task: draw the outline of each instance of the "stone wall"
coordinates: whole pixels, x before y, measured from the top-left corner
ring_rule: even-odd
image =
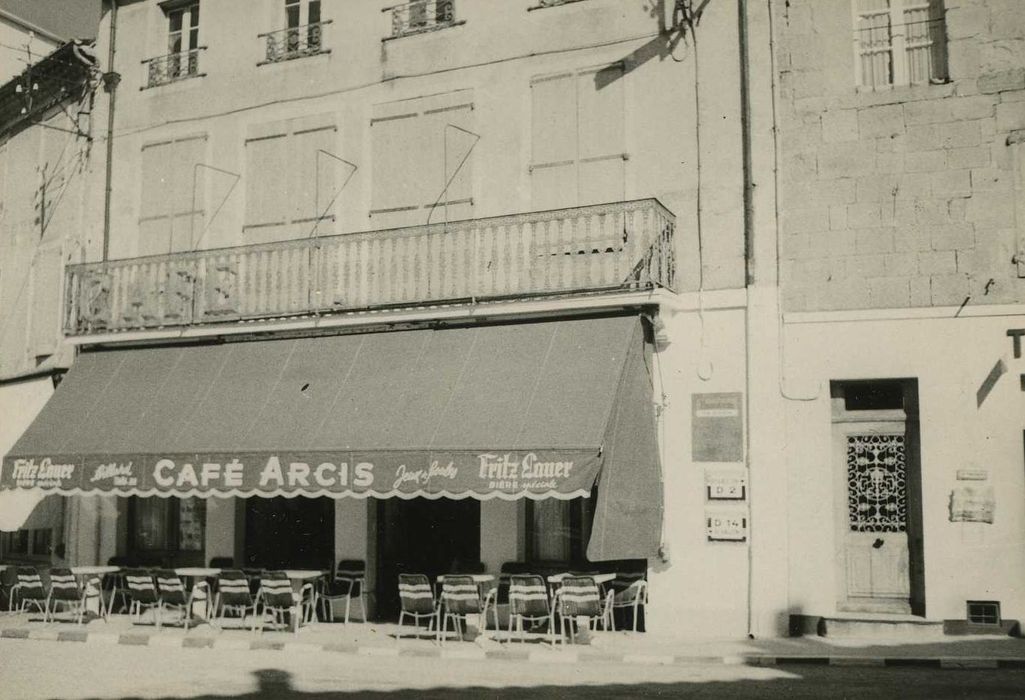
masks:
[[[867,92],[856,89],[852,0],[791,0],[777,5],[774,17],[778,86],[781,266],[784,308],[788,311],[951,306],[1021,302],[1025,296],[1025,286],[1016,263],[1024,221],[1016,221],[1014,173],[1024,150],[1007,144],[1025,125],[1025,6],[1018,0],[946,0],[948,82]]]

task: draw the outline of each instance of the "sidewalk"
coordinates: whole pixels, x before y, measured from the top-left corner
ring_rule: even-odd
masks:
[[[924,641],[810,637],[755,640],[719,640],[666,638],[631,632],[595,632],[590,646],[561,645],[554,648],[542,641],[544,635],[531,635],[526,644],[494,641],[494,630],[472,642],[457,641],[451,632],[449,641],[440,646],[431,638],[395,637],[400,628],[394,624],[357,623],[343,624],[316,623],[302,628],[298,635],[281,631],[252,632],[247,629],[219,629],[203,622],[186,632],[179,626],[165,626],[158,630],[151,624],[134,624],[127,616],[113,615],[108,623],[98,619],[79,626],[71,622],[41,623],[39,614],[0,615],[0,638],[115,645],[210,649],[252,649],[310,653],[322,652],[377,656],[409,656],[446,658],[527,660],[540,663],[617,663],[651,665],[735,665],[772,666],[788,664],[811,664],[855,666],[923,666],[941,668],[1025,668],[1025,639],[993,636],[938,637]],[[409,634],[414,629],[406,625],[402,633]]]

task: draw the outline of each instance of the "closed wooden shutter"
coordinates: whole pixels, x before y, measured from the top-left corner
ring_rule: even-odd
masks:
[[[323,114],[252,126],[246,140],[246,210],[244,230],[246,243],[258,243],[299,238],[312,235],[314,226],[319,234],[332,233],[334,204],[341,181],[338,175],[340,163],[337,157],[337,129],[333,115]]]
[[[62,292],[62,262],[60,249],[39,250],[33,262],[31,273],[31,290],[29,354],[35,356],[52,354],[55,350],[59,333],[59,316]]]
[[[143,145],[141,169],[142,191],[140,207],[138,255],[162,254],[192,250],[193,238],[198,238],[204,227],[205,171],[196,165],[205,161],[206,135],[201,135]]]
[[[531,170],[533,205],[536,210],[570,207],[603,202],[620,201],[625,198],[625,143],[623,69],[619,64],[603,68],[536,78],[532,82],[532,159]]]
[[[472,91],[459,91],[374,106],[371,124],[372,152],[372,201],[371,216],[374,228],[390,228],[471,218],[473,214],[473,190],[472,149],[475,145]]]

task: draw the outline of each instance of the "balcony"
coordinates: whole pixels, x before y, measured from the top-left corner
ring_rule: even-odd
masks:
[[[387,39],[392,39],[440,29],[462,23],[455,20],[455,0],[415,0],[404,4],[384,8],[382,12],[390,13],[392,33]]]
[[[151,88],[189,78],[198,77],[202,75],[199,71],[199,53],[206,47],[199,47],[194,49],[152,58],[141,61],[146,67],[147,82],[146,87]]]
[[[339,312],[549,296],[631,291],[658,288],[673,289],[675,272],[674,243],[675,216],[653,198],[626,202],[386,230],[68,266],[66,274],[65,331],[69,336],[324,314]]]
[[[332,21],[326,20],[306,25],[288,28],[258,35],[265,43],[265,60],[258,65],[281,62],[294,59],[329,52],[324,47],[323,37],[324,27]]]

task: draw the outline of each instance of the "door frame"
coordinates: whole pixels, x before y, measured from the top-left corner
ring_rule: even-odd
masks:
[[[846,409],[844,389],[851,385],[873,383],[862,380],[832,383],[831,400],[831,417],[832,421],[830,459],[834,490],[835,555],[834,559],[836,608],[838,612],[853,612],[925,615],[925,593],[920,444],[918,418],[917,379],[882,379],[880,383],[900,382],[903,398],[903,408]],[[909,591],[908,598],[860,598],[852,601],[848,593],[847,566],[847,541],[850,528],[848,506],[848,484],[846,454],[846,437],[852,433],[877,434],[895,434],[897,427],[902,426],[905,439],[906,521]]]

